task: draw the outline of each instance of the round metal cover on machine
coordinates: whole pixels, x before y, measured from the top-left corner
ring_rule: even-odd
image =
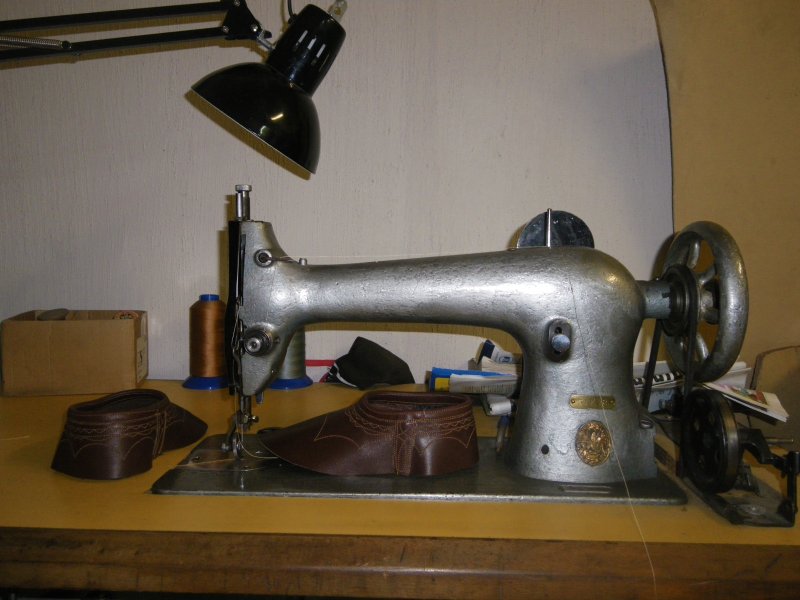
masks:
[[[592,233],[584,221],[575,215],[565,211],[549,210],[536,216],[523,227],[517,239],[516,248],[547,246],[580,246],[594,248],[594,241]],[[548,216],[549,218],[550,243],[548,245]]]

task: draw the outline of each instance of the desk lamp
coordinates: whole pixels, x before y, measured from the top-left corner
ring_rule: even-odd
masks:
[[[69,56],[76,57],[86,53],[200,40],[251,40],[270,52],[266,62],[240,64],[212,73],[193,86],[192,90],[208,103],[275,150],[307,171],[314,173],[318,164],[320,141],[318,116],[311,97],[332,64],[345,38],[345,31],[338,22],[346,8],[346,0],[336,0],[328,13],[310,3],[295,15],[288,3],[290,16],[288,26],[274,46],[268,42],[271,33],[263,29],[247,7],[245,0],[221,0],[212,2],[13,20],[0,22],[0,49],[0,62],[46,57]],[[41,30],[61,30],[82,26],[124,22],[139,23],[147,20],[215,14],[224,13],[222,26],[208,28],[77,42],[13,35],[9,32]]]

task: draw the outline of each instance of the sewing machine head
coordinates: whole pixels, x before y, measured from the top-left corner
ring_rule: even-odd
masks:
[[[245,400],[258,395],[275,377],[294,333],[309,323],[342,321],[479,325],[504,330],[515,338],[523,352],[524,370],[511,438],[504,457],[514,471],[531,478],[578,483],[600,483],[655,477],[654,422],[635,398],[632,369],[634,346],[643,321],[651,317],[663,324],[672,358],[683,371],[700,381],[713,380],[729,370],[742,344],[747,312],[747,284],[741,257],[732,239],[720,226],[705,222],[690,225],[677,236],[668,253],[664,277],[648,282],[636,281],[621,263],[600,251],[586,246],[537,246],[487,253],[352,264],[319,266],[291,259],[281,247],[269,223],[249,220],[246,191],[239,189],[239,219],[230,225],[231,293],[228,318],[229,366],[237,393]],[[700,273],[696,271],[703,242],[713,253],[713,264]],[[701,321],[716,327],[715,341],[709,346],[696,328]],[[239,411],[248,413],[247,402]]]

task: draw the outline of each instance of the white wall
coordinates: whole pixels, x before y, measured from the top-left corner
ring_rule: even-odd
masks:
[[[214,69],[260,58],[248,48],[200,47],[87,59],[72,63],[1,65],[0,72],[0,319],[34,308],[137,308],[150,312],[150,377],[179,379],[188,375],[188,308],[200,293],[226,292],[225,231],[234,184],[253,184],[252,218],[272,222],[282,245],[291,255],[319,263],[486,251],[508,247],[516,230],[548,207],[576,212],[592,227],[597,247],[620,259],[637,278],[649,278],[656,253],[672,230],[669,125],[665,82],[654,17],[648,0],[499,0],[351,1],[344,22],[348,37],[337,61],[315,95],[324,137],[318,174],[306,180],[280,166],[248,140],[231,134],[198,110],[184,97],[192,84]],[[432,365],[462,367],[487,332],[470,328],[420,327],[413,333],[388,333],[385,327],[366,326],[359,332],[406,358],[419,381]],[[31,0],[0,3],[0,19],[153,5],[153,0]],[[358,332],[320,326],[307,334],[308,358],[333,358],[345,352]],[[278,31],[283,7],[280,0],[250,0],[249,7],[267,29]]]

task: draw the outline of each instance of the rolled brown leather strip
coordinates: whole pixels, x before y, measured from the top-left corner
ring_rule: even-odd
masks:
[[[119,479],[144,472],[152,468],[152,459],[164,451],[178,448],[199,440],[207,430],[206,424],[186,410],[170,402],[166,395],[159,391],[146,389],[131,389],[111,394],[95,400],[72,405],[68,408],[66,423],[51,465],[52,469],[77,477],[91,479]]]
[[[441,475],[474,466],[479,460],[472,401],[468,396],[444,393],[377,391],[365,394],[358,402],[348,408],[322,415],[280,430],[263,430],[259,432],[260,440],[272,453],[291,464],[322,473],[341,476],[360,475],[388,475],[421,476]]]

